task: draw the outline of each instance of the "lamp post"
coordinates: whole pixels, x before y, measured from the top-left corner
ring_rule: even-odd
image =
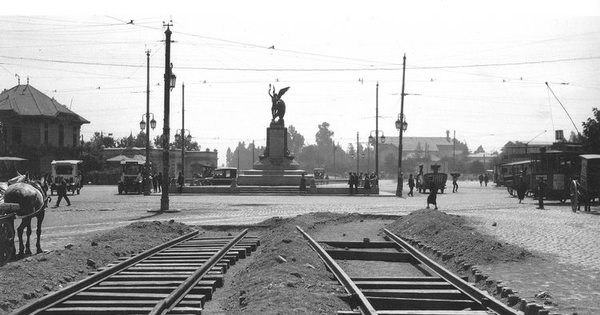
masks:
[[[163,211],[169,210],[169,199],[168,195],[169,177],[169,149],[170,127],[169,123],[170,117],[170,90],[175,87],[176,81],[176,77],[172,70],[172,65],[170,62],[170,53],[171,35],[172,33],[169,28],[170,25],[167,24],[167,28],[165,32],[166,37],[165,56],[164,92],[164,122],[162,139],[163,145],[163,174],[162,185],[161,206],[160,210]]]
[[[140,127],[141,131],[146,130],[146,152],[145,171],[145,175],[144,179],[145,183],[144,188],[144,196],[150,195],[150,185],[151,185],[149,177],[150,175],[150,164],[149,160],[150,144],[150,137],[149,133],[151,128],[154,130],[156,126],[156,121],[154,118],[154,114],[149,112],[149,106],[147,106],[146,120],[144,120],[144,115],[142,115],[142,119],[140,122]],[[149,120],[150,115],[152,115],[152,120]]]
[[[153,130],[156,126],[156,122],[152,113],[153,118],[151,122],[149,118],[150,114],[150,104],[149,106],[150,94],[149,90],[150,88],[150,78],[149,80],[150,72],[150,50],[146,50],[147,62],[147,80],[146,103],[146,109],[147,107],[146,116],[146,121],[142,120],[140,124],[141,131],[142,130],[146,129],[146,150],[145,173],[145,179],[144,196],[150,196],[150,186],[151,184],[149,179],[150,173],[149,163],[150,141],[150,135],[149,137],[150,128],[151,126]]]
[[[191,133],[188,129],[177,129],[176,133],[175,134],[175,141],[177,142],[182,141],[181,146],[181,153],[182,157],[181,162],[182,163],[181,170],[183,176],[185,177],[184,168],[185,170],[185,159],[184,161],[185,149],[186,141],[187,139],[187,143],[191,143],[192,138]],[[185,134],[186,130],[188,134],[186,137]]]
[[[359,158],[360,153],[359,136],[359,132],[357,132],[357,147],[356,151],[357,163],[357,175],[360,174],[359,171],[359,164],[360,156]]]
[[[402,151],[403,143],[402,145],[403,137],[403,133],[407,128],[407,124],[405,120],[404,113],[404,105],[405,87],[405,83],[406,55],[404,55],[403,58],[402,88],[401,93],[401,108],[400,113],[396,122],[396,127],[399,132],[398,158],[398,179],[397,183],[396,196],[402,197],[402,187],[403,183],[402,166]]]
[[[375,147],[375,174],[377,174],[377,178],[379,178],[379,165],[378,160],[379,162],[378,145],[379,141],[381,141],[381,143],[385,143],[385,136],[383,131],[376,130],[372,130],[370,133],[369,139],[369,143]],[[373,136],[373,133],[375,133],[375,136]],[[378,135],[381,133],[381,136]]]

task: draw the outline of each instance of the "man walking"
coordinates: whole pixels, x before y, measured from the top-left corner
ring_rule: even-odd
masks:
[[[410,190],[409,191],[408,196],[413,196],[414,198],[413,190],[415,185],[415,181],[412,173],[411,175],[410,173],[408,181],[408,185]]]
[[[547,184],[543,177],[539,177],[538,190],[538,198],[539,204],[537,209],[544,209],[544,205],[543,201],[545,194],[545,190],[547,186]]]
[[[353,195],[354,191],[353,192],[354,178],[352,172],[349,172],[348,184],[349,186],[349,195]]]
[[[67,195],[67,184],[63,177],[61,176],[62,177],[58,177],[57,186],[57,193],[58,197],[57,202],[54,207],[59,207],[61,200],[64,198],[67,203],[67,206],[71,206],[70,200],[69,199]]]

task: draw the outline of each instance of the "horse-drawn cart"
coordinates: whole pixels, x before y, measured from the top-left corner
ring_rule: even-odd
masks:
[[[20,209],[19,204],[11,203],[0,203],[0,266],[1,266],[8,262],[13,257],[14,253],[14,239],[15,235],[14,230],[14,220],[16,217],[16,212]]]

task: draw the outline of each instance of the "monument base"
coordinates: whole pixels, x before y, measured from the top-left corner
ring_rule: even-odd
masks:
[[[238,185],[243,186],[300,186],[302,174],[306,175],[305,176],[307,188],[310,183],[310,179],[314,176],[303,170],[261,170],[253,169],[243,171],[244,174],[238,175]]]

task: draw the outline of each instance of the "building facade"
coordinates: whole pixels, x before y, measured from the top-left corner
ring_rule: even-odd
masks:
[[[54,99],[44,94],[32,86],[28,85],[18,85],[8,90],[4,90],[0,95],[0,129],[1,133],[0,146],[0,156],[16,156],[27,159],[23,166],[26,171],[40,174],[50,171],[50,161],[57,159],[75,159],[76,150],[81,144],[81,125],[91,123]]]

